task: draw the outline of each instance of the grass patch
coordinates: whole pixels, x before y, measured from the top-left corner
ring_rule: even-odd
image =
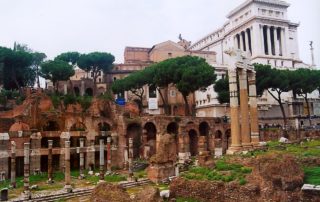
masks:
[[[142,170],[140,171],[134,172],[134,176],[139,179],[140,178],[146,178],[147,177],[147,173],[146,170]]]
[[[181,176],[187,179],[200,180],[220,181],[227,182],[236,181],[234,180],[239,181],[239,184],[244,184],[246,183],[245,178],[246,175],[252,172],[252,168],[245,167],[239,164],[236,164],[228,163],[224,160],[217,160],[215,169],[211,169],[202,167],[196,167],[192,168],[188,171],[181,174]]]
[[[304,176],[304,182],[308,184],[319,185],[320,185],[320,167],[307,167],[305,168],[304,169],[305,178]]]

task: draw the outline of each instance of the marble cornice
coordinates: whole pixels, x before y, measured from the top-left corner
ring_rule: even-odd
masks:
[[[230,34],[234,33],[236,30],[241,29],[245,30],[244,29],[248,28],[248,24],[253,23],[251,22],[256,21],[262,24],[264,24],[274,26],[280,26],[285,27],[289,24],[299,25],[297,23],[293,23],[287,20],[280,19],[268,18],[260,16],[254,16],[250,18],[243,23],[225,32],[223,36],[214,41],[212,41],[199,48],[198,50],[201,50],[218,42],[219,42],[224,39]],[[203,38],[203,39],[193,44],[191,47],[200,42],[201,41],[205,40],[205,38]],[[206,38],[210,38],[210,34],[209,36],[208,34]],[[211,35],[215,34],[216,33],[212,33]],[[220,30],[222,29],[217,29]]]

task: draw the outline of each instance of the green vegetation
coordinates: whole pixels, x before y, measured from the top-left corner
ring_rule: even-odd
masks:
[[[134,172],[134,176],[139,179],[140,178],[145,178],[147,175],[146,170],[142,170],[140,171]]]
[[[204,180],[219,181],[228,182],[237,180],[242,185],[246,183],[245,178],[247,174],[251,173],[252,169],[247,167],[245,167],[239,164],[227,163],[224,159],[222,160],[217,160],[215,169],[211,169],[202,167],[195,167],[186,172],[181,174],[181,176],[186,178],[187,179]]]
[[[116,94],[121,94],[125,91],[130,91],[138,97],[141,104],[144,93],[144,89],[143,86],[147,85],[155,91],[158,91],[163,103],[166,114],[168,114],[168,100],[163,94],[162,89],[167,89],[169,85],[175,85],[177,89],[181,94],[185,103],[185,111],[188,116],[189,114],[189,105],[187,96],[197,90],[202,90],[214,83],[216,79],[214,68],[209,65],[204,59],[194,56],[185,56],[168,59],[152,65],[142,70],[129,75],[123,79],[115,81],[112,86],[112,91]]]
[[[304,168],[305,177],[304,182],[308,184],[319,185],[320,185],[320,167],[308,167]]]

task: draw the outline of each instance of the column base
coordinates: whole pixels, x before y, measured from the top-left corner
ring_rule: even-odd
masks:
[[[242,146],[238,145],[240,146],[229,146],[231,147],[227,150],[226,154],[231,155],[236,154],[234,153],[238,153],[242,151]]]
[[[245,150],[243,151],[248,150],[252,149],[252,144],[250,143],[243,143],[242,146],[242,150]]]
[[[73,189],[71,185],[65,185],[64,188],[65,189],[67,193],[71,193]]]

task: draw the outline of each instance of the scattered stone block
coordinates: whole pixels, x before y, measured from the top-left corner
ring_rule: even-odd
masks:
[[[170,190],[164,190],[160,192],[160,197],[165,198],[169,198],[170,194]]]

